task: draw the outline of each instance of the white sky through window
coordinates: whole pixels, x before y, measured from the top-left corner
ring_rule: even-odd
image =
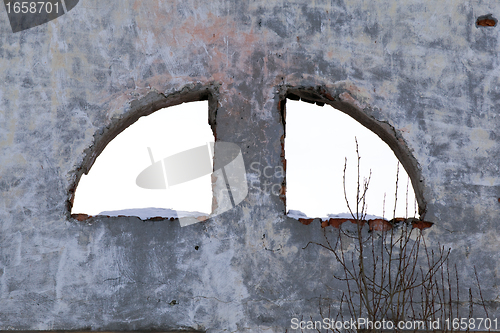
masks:
[[[322,107],[300,101],[286,100],[286,123],[285,156],[287,160],[287,195],[287,210],[299,210],[311,217],[325,217],[329,214],[348,212],[343,189],[343,173],[345,157],[347,157],[346,188],[351,207],[355,211],[357,179],[357,161],[355,139],[357,139],[361,159],[360,166],[361,182],[372,172],[367,197],[367,213],[391,219],[393,215],[397,166],[398,160],[388,145],[375,134],[344,113],[326,105]],[[399,184],[396,217],[406,217],[406,190],[408,175],[400,164],[399,171]],[[413,188],[410,181],[408,191],[409,196],[408,216],[412,218],[415,214],[415,198]],[[384,192],[386,194],[384,215]]]
[[[213,142],[214,138],[208,122],[208,101],[181,104],[159,110],[148,116],[141,118],[122,132],[108,144],[96,161],[87,176],[83,175],[77,188],[72,213],[85,213],[91,215],[96,215],[103,211],[152,207],[188,211],[211,212],[212,197],[211,176],[207,175],[188,182],[170,187],[164,190],[160,189],[143,189],[136,185],[136,178],[144,169],[151,165],[148,147],[150,147],[155,161],[195,147],[205,145],[209,142]]]
[[[358,141],[361,160],[361,180],[372,172],[369,189],[367,194],[368,214],[392,218],[393,213],[397,160],[391,149],[375,134],[345,114],[327,105],[321,107],[303,102],[288,100],[286,104],[286,131],[285,146],[287,190],[287,210],[299,210],[311,217],[325,217],[329,214],[343,213],[347,212],[342,183],[344,160],[347,156],[347,194],[353,204],[356,193],[356,170],[355,136]],[[187,103],[159,110],[148,116],[142,117],[112,140],[97,159],[87,176],[83,175],[78,185],[72,212],[96,215],[100,212],[136,208],[168,208],[181,211],[196,211],[209,214],[211,210],[212,198],[211,176],[207,175],[191,181],[162,190],[143,189],[136,185],[136,177],[151,164],[148,147],[150,147],[155,161],[215,141],[208,123],[208,103],[204,101]],[[406,189],[408,178],[404,168],[400,165],[399,174],[398,205],[395,216],[406,217]],[[410,181],[408,192],[408,216],[415,216],[415,203],[414,192]],[[384,214],[384,194],[386,193]]]

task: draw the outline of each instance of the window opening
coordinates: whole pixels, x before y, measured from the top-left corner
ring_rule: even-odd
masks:
[[[347,156],[346,181],[346,191],[351,207],[355,207],[357,180],[357,161],[355,137],[358,143],[360,156],[360,176],[361,186],[364,177],[369,178],[371,168],[371,177],[366,199],[368,218],[383,217],[392,220],[394,208],[398,160],[389,146],[374,133],[346,114],[327,105],[323,107],[299,101],[286,100],[286,128],[285,147],[287,164],[286,177],[286,201],[289,216],[297,218],[302,217],[350,217],[344,196],[343,179],[344,162]],[[399,164],[399,177],[397,195],[396,217],[418,217],[418,207],[411,181],[403,167]]]
[[[167,157],[215,142],[212,131],[207,121],[208,105],[206,101],[186,103],[162,109],[141,118],[118,135],[110,142],[98,157],[87,175],[82,175],[76,190],[72,213],[92,215],[127,216],[137,216],[143,219],[160,216],[164,217],[205,216],[210,215],[212,202],[212,193],[211,174],[206,174],[197,178],[171,186],[166,189],[148,189],[139,187],[136,182],[138,175],[155,162],[160,161]],[[208,149],[210,160],[209,168],[213,171],[213,151]]]

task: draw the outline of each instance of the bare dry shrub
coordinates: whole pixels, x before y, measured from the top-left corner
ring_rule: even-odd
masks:
[[[324,243],[309,242],[305,248],[311,244],[320,246],[332,254],[334,259],[340,266],[340,273],[334,274],[336,280],[342,282],[345,288],[339,294],[340,301],[334,307],[330,303],[327,308],[320,298],[320,314],[323,319],[328,318],[332,321],[351,321],[358,322],[358,318],[365,318],[373,322],[391,321],[395,325],[394,330],[399,331],[396,324],[400,321],[422,321],[424,326],[419,328],[430,330],[430,321],[440,320],[441,330],[446,319],[457,318],[460,314],[460,306],[465,306],[464,302],[460,303],[459,281],[457,267],[450,267],[449,260],[450,250],[440,246],[432,247],[428,246],[425,237],[425,230],[414,228],[415,218],[396,218],[394,209],[390,230],[370,231],[366,222],[366,194],[368,190],[371,174],[361,182],[360,177],[360,156],[356,139],[357,171],[356,203],[352,206],[346,196],[346,180],[347,158],[344,166],[343,181],[345,198],[353,223],[344,223],[329,237],[324,229]],[[330,328],[325,331],[350,331],[350,330]],[[473,306],[471,289],[470,291],[469,307]],[[396,180],[396,198],[398,186],[398,174]]]

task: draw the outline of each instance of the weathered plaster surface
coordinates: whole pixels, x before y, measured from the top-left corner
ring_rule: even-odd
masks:
[[[329,95],[343,110],[384,125],[412,167],[414,185],[421,190],[421,207],[426,209],[425,219],[437,223],[427,232],[433,244],[452,247],[452,259],[460,264],[460,280],[465,289],[474,283],[473,266],[477,266],[490,316],[498,317],[499,271],[500,145],[498,106],[500,96],[499,27],[476,27],[476,18],[487,14],[500,15],[500,3],[493,1],[253,1],[112,1],[82,0],[71,12],[47,24],[12,35],[6,14],[0,16],[0,297],[0,329],[120,330],[193,328],[213,332],[290,332],[290,318],[318,314],[318,297],[338,287],[332,280],[332,271],[338,268],[330,256],[318,247],[302,248],[310,241],[321,241],[323,231],[318,224],[305,225],[284,216],[285,207],[281,198],[253,191],[237,208],[204,222],[180,229],[178,222],[142,222],[135,218],[93,219],[90,224],[71,220],[68,205],[73,187],[99,145],[117,135],[113,131],[133,119],[162,107],[200,98],[211,98],[211,122],[218,140],[239,143],[246,163],[256,161],[273,167],[282,165],[281,139],[284,132],[279,103],[289,90],[311,88],[327,101]]]

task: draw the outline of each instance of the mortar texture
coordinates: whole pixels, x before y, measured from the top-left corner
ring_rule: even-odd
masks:
[[[500,133],[499,101],[500,97],[499,26],[476,26],[478,16],[500,16],[500,4],[496,1],[353,0],[311,1],[183,1],[83,0],[70,12],[49,23],[13,34],[6,14],[0,14],[0,311],[0,330],[167,330],[192,329],[209,332],[293,332],[291,318],[319,318],[319,298],[325,296],[336,310],[342,283],[332,278],[339,266],[328,252],[318,246],[306,246],[309,241],[322,242],[323,232],[334,233],[333,227],[322,229],[318,220],[307,226],[287,216],[284,197],[253,190],[239,206],[204,222],[181,228],[177,221],[142,221],[134,217],[94,218],[81,222],[70,217],[72,195],[79,179],[110,140],[138,118],[167,106],[202,99],[210,100],[209,118],[217,140],[239,144],[246,166],[256,161],[263,167],[283,167],[284,101],[288,94],[336,106],[376,132],[392,147],[412,178],[424,219],[436,224],[425,231],[431,248],[451,247],[451,265],[457,264],[461,290],[466,293],[476,282],[473,271],[476,267],[489,317],[500,317],[499,302]],[[263,187],[264,179],[247,168],[247,180]]]

